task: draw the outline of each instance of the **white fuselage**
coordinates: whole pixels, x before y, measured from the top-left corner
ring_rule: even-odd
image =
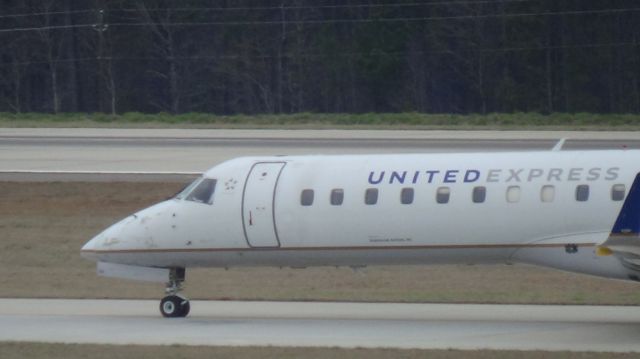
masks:
[[[215,180],[215,189],[208,202],[189,198],[200,186],[197,182],[180,196],[143,210],[110,227],[85,245],[82,255],[98,261],[146,267],[241,266],[294,266],[403,264],[524,262],[614,278],[637,278],[635,269],[616,255],[596,256],[596,248],[608,239],[640,167],[640,151],[566,151],[491,153],[278,157],[240,158],[219,165],[206,172],[202,178]]]

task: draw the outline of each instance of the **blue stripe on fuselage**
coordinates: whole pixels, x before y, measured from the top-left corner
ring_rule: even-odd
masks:
[[[621,210],[615,223],[611,233],[640,233],[640,173],[636,175],[636,176]]]

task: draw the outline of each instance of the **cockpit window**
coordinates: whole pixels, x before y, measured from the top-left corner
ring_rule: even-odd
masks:
[[[203,177],[199,177],[181,189],[174,197],[176,199],[184,199],[193,189],[196,186],[203,180]]]
[[[204,178],[196,185],[186,197],[186,200],[200,203],[213,204],[213,196],[217,180],[216,179]]]

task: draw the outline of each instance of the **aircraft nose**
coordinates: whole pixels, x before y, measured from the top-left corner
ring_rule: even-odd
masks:
[[[85,243],[82,247],[81,250],[81,252],[90,251],[95,249],[95,237]]]
[[[110,246],[119,242],[118,236],[122,231],[124,221],[122,221],[113,225],[97,235],[84,244],[81,250],[81,256],[87,259],[96,261],[100,250]]]
[[[148,248],[157,246],[157,237],[160,232],[159,228],[166,224],[169,213],[174,213],[166,210],[173,204],[167,201],[153,206],[138,212],[128,217],[113,225],[97,235],[86,243],[81,249],[81,255],[85,258],[96,261],[110,251]]]
[[[86,242],[81,249],[80,253],[83,258],[96,261],[96,255],[95,251],[97,247],[97,243],[99,235],[95,237]]]

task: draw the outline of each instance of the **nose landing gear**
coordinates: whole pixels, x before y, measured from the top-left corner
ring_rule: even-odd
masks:
[[[189,313],[190,309],[190,304],[187,298],[179,294],[182,289],[182,284],[185,279],[185,268],[171,268],[169,276],[169,281],[167,284],[165,291],[167,295],[160,301],[160,311],[163,317],[172,318],[186,317]]]
[[[175,295],[170,295],[165,297],[161,301],[160,306],[160,310],[163,316],[169,318],[186,317],[190,310],[190,306],[189,301],[185,298],[181,296]]]

